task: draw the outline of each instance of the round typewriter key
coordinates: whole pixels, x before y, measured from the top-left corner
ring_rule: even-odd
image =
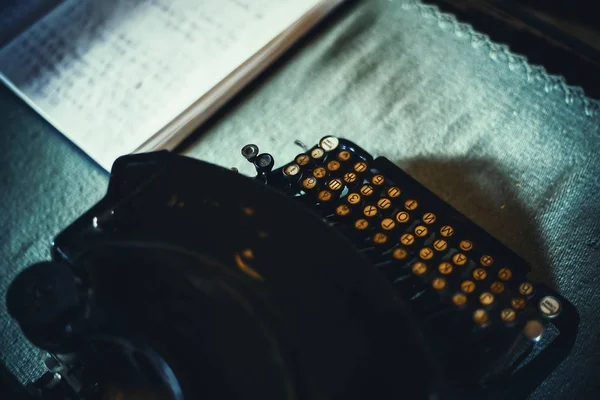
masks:
[[[377,206],[381,209],[386,209],[390,207],[392,203],[391,202],[389,199],[385,198],[380,198],[377,202]]]
[[[340,190],[343,186],[343,184],[341,180],[337,178],[329,181],[328,186],[330,189],[335,191]]]
[[[256,145],[252,144],[246,144],[241,150],[242,156],[247,159],[250,160],[254,159],[259,153],[259,149]]]
[[[484,269],[480,268],[478,268],[474,270],[472,274],[474,279],[478,280],[482,280],[486,279],[487,275],[487,273]]]
[[[395,225],[396,225],[395,221],[391,218],[384,218],[381,222],[381,227],[385,230],[389,230],[387,231],[394,229]]]
[[[267,153],[263,153],[258,155],[254,162],[255,167],[256,167],[259,172],[271,171],[272,168],[274,164],[274,161],[273,156]]]
[[[427,224],[431,224],[435,222],[436,218],[435,214],[428,212],[423,215],[423,222]]]
[[[400,189],[397,187],[390,187],[387,192],[387,193],[389,197],[394,198],[398,197],[401,193]]]
[[[434,241],[433,246],[437,251],[443,251],[447,249],[447,245],[448,246],[446,241],[442,239],[439,239]]]
[[[508,308],[501,310],[501,319],[506,323],[510,323],[515,321],[516,319],[516,313],[513,309],[509,308]]]
[[[324,150],[320,148],[314,148],[311,152],[311,157],[315,159],[319,159],[323,157],[324,155]]]
[[[289,176],[293,176],[297,175],[300,171],[300,167],[296,164],[291,164],[287,166],[286,166],[284,170],[285,175]]]
[[[440,228],[440,234],[445,237],[449,237],[453,235],[454,231],[454,230],[451,226],[447,225],[445,225]]]
[[[405,245],[410,245],[415,242],[415,238],[412,234],[408,233],[404,233],[400,238],[400,242],[404,244]]]
[[[491,305],[494,301],[494,295],[488,292],[484,292],[480,294],[479,299],[481,304],[485,306],[487,306]]]
[[[418,202],[415,200],[410,199],[405,202],[405,208],[410,211],[415,210],[418,206]]]
[[[469,294],[473,292],[474,292],[476,285],[475,287],[475,283],[469,280],[468,280],[461,282],[461,290],[465,293]]]
[[[467,261],[467,257],[463,254],[461,253],[457,253],[452,257],[453,263],[459,266],[465,265]]]
[[[336,209],[336,214],[339,216],[344,216],[348,215],[351,211],[350,207],[349,206],[345,204],[340,204]]]
[[[465,305],[467,302],[467,298],[464,294],[460,293],[456,293],[452,298],[452,300],[455,305],[460,307]]]
[[[412,267],[412,271],[415,275],[420,276],[424,275],[427,271],[427,265],[421,262],[416,262]]]
[[[245,215],[250,216],[256,215],[255,214],[255,210],[251,208],[247,207],[242,208],[242,209]]]
[[[328,136],[321,139],[321,140],[319,144],[325,151],[331,151],[337,148],[339,144],[339,139],[333,136]]]
[[[341,161],[347,161],[351,159],[351,154],[349,151],[343,150],[338,153],[338,159]]]
[[[489,319],[488,315],[486,311],[482,309],[479,309],[474,312],[473,317],[474,322],[482,326],[488,323]]]
[[[323,191],[319,192],[318,197],[319,200],[325,202],[331,200],[332,196],[330,192],[326,190],[321,190]]]
[[[406,223],[410,218],[409,214],[407,212],[401,211],[402,212],[398,212],[395,217],[396,219],[399,223]]]
[[[317,179],[313,177],[306,177],[302,182],[302,187],[309,190],[314,188],[315,187],[317,183]]]
[[[428,232],[427,228],[424,226],[420,225],[415,228],[414,231],[417,236],[422,237],[426,236]]]
[[[324,167],[318,167],[313,170],[313,176],[317,178],[323,178],[325,175],[326,177],[327,172]]]
[[[356,229],[360,230],[364,230],[369,227],[369,222],[366,220],[361,218],[356,221],[355,221],[354,225]]]
[[[383,175],[379,174],[373,176],[371,182],[375,185],[381,185],[384,183],[385,179]]]
[[[434,254],[433,250],[432,250],[429,248],[425,247],[420,250],[419,253],[420,258],[424,260],[428,260],[432,258]]]
[[[327,163],[327,169],[330,171],[336,171],[340,168],[341,164],[336,160],[332,160]]]
[[[435,278],[432,282],[432,287],[437,290],[443,290],[446,286],[446,280],[443,278]]]
[[[538,305],[540,310],[546,317],[551,318],[555,317],[560,314],[561,310],[561,305],[559,300],[553,296],[544,296],[540,301]]]
[[[349,193],[347,197],[349,203],[352,204],[358,204],[361,200],[361,198],[359,194],[355,193]]]
[[[533,294],[534,290],[533,286],[531,283],[527,282],[524,282],[519,285],[519,293],[524,296],[529,296]]]
[[[483,255],[480,259],[480,262],[482,266],[488,267],[492,265],[493,263],[493,259],[491,256],[487,255]]]
[[[539,341],[543,334],[544,330],[544,326],[540,321],[536,320],[529,320],[525,325],[523,329],[523,333],[526,337],[535,342]]]
[[[462,240],[459,245],[460,249],[464,251],[470,251],[473,247],[473,245],[471,241],[467,240]]]
[[[496,294],[500,294],[503,293],[504,289],[504,285],[502,282],[496,281],[490,285],[490,287],[491,291]]]
[[[360,162],[355,163],[354,167],[354,171],[355,171],[359,173],[366,171],[368,167],[366,163],[362,161],[358,161]]]
[[[252,260],[254,257],[254,255],[251,249],[244,249],[241,254],[242,256],[243,257],[249,260]]]
[[[383,233],[378,232],[373,235],[372,240],[375,244],[385,244],[388,240],[388,236]]]
[[[439,265],[438,269],[441,274],[446,275],[447,275],[453,272],[453,265],[448,262],[443,262]]]
[[[360,189],[360,193],[365,196],[369,196],[373,194],[374,190],[372,186],[368,185],[363,185]]]
[[[343,178],[346,183],[352,183],[356,181],[357,177],[357,175],[353,172],[348,172],[344,174]]]
[[[505,281],[509,280],[512,276],[512,271],[509,269],[507,268],[503,268],[498,271],[498,278],[499,278],[504,281]]]
[[[372,217],[376,215],[378,212],[377,208],[373,205],[368,205],[363,208],[363,214],[368,217]]]
[[[408,254],[406,250],[402,248],[397,248],[393,250],[392,255],[394,259],[398,260],[402,260],[406,258]]]
[[[295,161],[298,165],[303,166],[307,165],[309,163],[310,159],[311,158],[307,155],[305,154],[301,154],[296,157]]]
[[[526,303],[525,299],[518,297],[516,297],[511,300],[511,304],[514,309],[520,310],[524,308],[525,308]]]

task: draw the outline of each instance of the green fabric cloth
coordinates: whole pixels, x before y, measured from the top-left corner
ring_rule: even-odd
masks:
[[[535,398],[597,398],[600,394],[597,382],[600,345],[595,336],[600,328],[598,261],[600,254],[600,233],[598,197],[600,166],[598,162],[600,119],[599,104],[533,66],[436,9],[412,1],[359,1],[341,12],[273,68],[208,125],[202,128],[184,153],[225,166],[236,166],[249,175],[252,167],[239,156],[240,147],[251,142],[274,155],[279,166],[301,151],[292,142],[298,138],[310,146],[327,133],[351,139],[373,154],[386,156],[532,263],[535,274],[556,287],[577,306],[581,315],[581,329],[574,351],[535,394]],[[2,203],[0,267],[0,294],[4,294],[10,279],[24,266],[49,257],[50,239],[106,193],[107,175],[4,87],[0,89],[0,127]],[[32,379],[41,369],[39,352],[33,351],[7,316],[3,300],[0,304],[1,323],[0,358],[24,380]]]

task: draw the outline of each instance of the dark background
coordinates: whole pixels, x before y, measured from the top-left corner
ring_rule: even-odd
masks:
[[[568,84],[583,87],[587,95],[596,99],[600,99],[600,79],[598,75],[600,71],[600,7],[596,1],[576,0],[570,1],[558,0],[424,0],[425,3],[436,4],[443,10],[455,14],[459,20],[470,23],[476,30],[487,34],[495,42],[508,44],[513,52],[526,56],[531,64],[543,65],[549,73],[564,76]]]

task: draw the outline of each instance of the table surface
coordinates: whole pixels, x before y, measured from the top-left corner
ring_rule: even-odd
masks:
[[[327,133],[352,139],[374,154],[385,155],[533,264],[534,274],[558,289],[576,305],[581,317],[580,332],[573,352],[532,396],[536,398],[599,398],[600,343],[595,336],[600,328],[598,260],[600,256],[600,234],[598,192],[600,185],[600,141],[600,106],[557,78],[551,76],[432,7],[412,1],[379,1],[355,3],[328,21],[240,95],[187,142],[183,153],[222,165],[248,167],[238,154],[241,146],[252,141],[276,156],[280,163],[293,157],[300,150],[292,144],[296,138],[312,144]],[[9,282],[24,266],[49,257],[49,245],[54,236],[104,195],[109,175],[6,89],[0,87],[0,147],[0,179],[2,194],[0,269],[0,294],[4,293]],[[0,321],[3,333],[0,339],[0,357],[22,380],[32,379],[41,371],[40,354],[29,346],[7,315],[4,302],[0,302]]]

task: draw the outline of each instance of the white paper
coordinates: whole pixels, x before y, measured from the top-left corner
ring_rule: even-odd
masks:
[[[201,96],[317,4],[320,0],[118,0],[92,1],[68,0],[0,50],[0,77],[16,92],[71,140],[108,170],[118,156],[129,153],[170,122]]]

